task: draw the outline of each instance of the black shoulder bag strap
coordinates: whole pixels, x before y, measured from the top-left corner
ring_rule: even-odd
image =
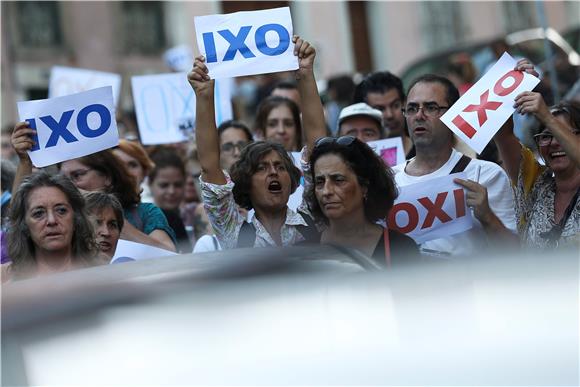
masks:
[[[450,174],[458,173],[464,171],[472,159],[464,155],[462,155],[462,156],[451,171]]]
[[[239,248],[250,247],[254,247],[256,236],[256,230],[253,224],[243,221],[242,225],[238,235],[237,246]]]
[[[307,225],[297,225],[296,228],[305,239],[306,242],[311,243],[319,243],[321,235],[316,226],[313,218],[310,216],[301,212],[298,212],[300,216],[304,219]]]

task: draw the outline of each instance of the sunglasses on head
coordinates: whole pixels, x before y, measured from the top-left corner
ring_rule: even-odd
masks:
[[[328,145],[334,143],[336,143],[342,146],[346,146],[347,147],[351,145],[356,139],[356,137],[352,136],[342,136],[337,138],[333,137],[325,137],[318,139],[315,143],[315,148],[321,146]]]

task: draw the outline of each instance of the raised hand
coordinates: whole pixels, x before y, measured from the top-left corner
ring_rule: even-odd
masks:
[[[532,114],[537,117],[540,121],[544,122],[550,118],[551,114],[548,107],[545,102],[541,94],[536,92],[527,91],[518,95],[515,99],[515,106],[518,112],[522,114]]]
[[[527,59],[523,58],[518,61],[515,68],[513,69],[520,71],[526,72],[539,78],[539,74],[535,69],[533,63],[532,63]]]
[[[205,96],[211,94],[211,91],[213,91],[215,81],[210,78],[208,74],[208,69],[205,63],[205,56],[197,56],[194,61],[194,65],[192,69],[188,74],[188,80],[193,89],[197,96]]]
[[[308,42],[302,39],[297,35],[292,36],[292,41],[294,44],[294,55],[298,56],[299,68],[297,71],[298,78],[303,75],[313,72],[314,61],[316,54],[315,48]]]
[[[32,136],[36,134],[36,130],[30,128],[28,122],[19,122],[15,127],[13,132],[11,136],[11,143],[18,156],[21,161],[29,161],[30,159],[28,153],[34,147],[35,143]]]

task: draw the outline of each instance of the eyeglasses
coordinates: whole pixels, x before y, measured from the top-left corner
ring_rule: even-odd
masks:
[[[423,113],[428,117],[438,117],[442,109],[449,109],[449,106],[440,106],[435,103],[427,103],[422,106],[415,104],[406,105],[408,106],[402,109],[403,115],[406,117],[410,117],[414,116],[418,114],[419,110],[423,110]]]
[[[240,152],[247,144],[249,143],[244,141],[240,141],[236,143],[230,142],[225,143],[221,145],[221,151],[224,152],[233,152],[236,147]]]
[[[554,136],[552,133],[548,132],[542,132],[544,133],[540,133],[533,136],[535,142],[538,147],[541,146],[548,146],[552,143]],[[576,130],[572,132],[576,136],[580,134],[580,130]]]
[[[320,146],[328,145],[336,142],[337,144],[348,147],[349,146],[356,140],[356,137],[352,136],[342,136],[338,138],[330,137],[325,137],[318,139],[315,143],[314,148],[316,148]]]
[[[77,182],[81,180],[86,174],[92,170],[94,169],[90,168],[86,168],[88,169],[83,169],[77,170],[70,172],[69,176],[68,176],[73,182]]]

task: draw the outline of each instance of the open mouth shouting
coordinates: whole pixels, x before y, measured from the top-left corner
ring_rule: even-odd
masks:
[[[272,180],[268,185],[268,190],[269,192],[274,194],[278,194],[282,193],[282,185],[279,181],[275,180]]]

